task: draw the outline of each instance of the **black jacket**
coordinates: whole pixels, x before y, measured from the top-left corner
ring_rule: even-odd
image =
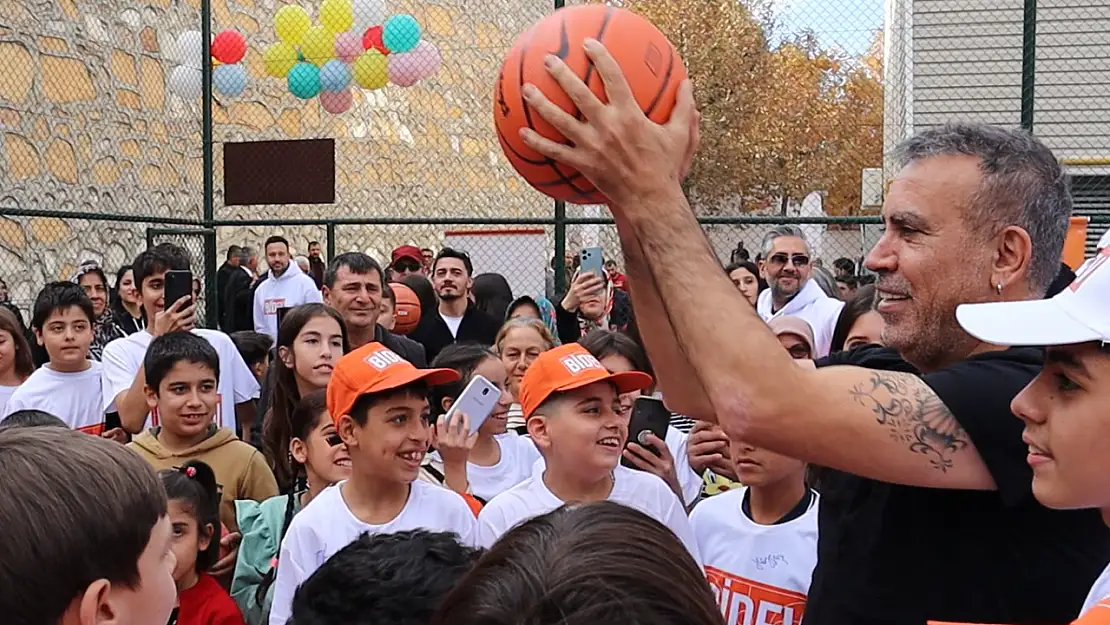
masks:
[[[456,342],[471,342],[486,345],[492,345],[501,326],[501,322],[470,304],[467,308],[459,327],[457,337],[452,337],[450,330],[436,309],[423,313],[417,326],[407,337],[424,345],[428,362],[432,362],[443,348]]]
[[[223,304],[220,308],[220,314],[221,328],[228,333],[244,330],[253,330],[253,277],[246,271],[242,269],[236,269],[228,278]]]

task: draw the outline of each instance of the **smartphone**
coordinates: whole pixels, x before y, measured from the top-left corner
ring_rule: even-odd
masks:
[[[580,273],[592,272],[599,277],[604,277],[603,266],[604,262],[603,251],[601,247],[592,247],[581,250],[579,254]]]
[[[633,408],[629,426],[627,442],[639,442],[640,432],[651,431],[660,441],[665,441],[667,429],[670,423],[671,413],[664,405],[663,400],[645,396],[636,399]],[[621,462],[626,467],[635,469],[635,466],[622,457]],[[652,447],[644,446],[647,450],[658,455]]]
[[[475,434],[495,408],[503,392],[497,386],[480,375],[474,375],[463,391],[456,400],[446,414],[447,423],[450,424],[456,413],[461,412],[466,414],[470,419],[469,428],[471,434]]]
[[[191,270],[170,270],[166,272],[164,280],[164,309],[169,310],[177,300],[185,298],[192,300],[193,286],[193,276]],[[185,304],[182,308],[187,308],[189,304]]]

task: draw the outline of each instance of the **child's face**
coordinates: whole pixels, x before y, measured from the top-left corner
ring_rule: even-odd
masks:
[[[15,359],[17,349],[15,339],[9,331],[4,330],[0,330],[0,372],[6,372],[15,368]]]
[[[354,474],[371,477],[376,480],[407,484],[416,479],[430,442],[429,405],[424,394],[403,393],[375,401],[368,412],[366,423],[362,426],[357,425],[350,416],[344,416],[339,423],[339,431],[343,442],[347,444]]]
[[[290,444],[290,452],[297,462],[305,466],[310,486],[325,486],[347,479],[351,473],[351,460],[346,445],[341,442],[333,446],[337,432],[330,415],[325,411],[319,417],[316,424],[305,439],[293,438]]]
[[[612,373],[621,373],[634,371],[635,367],[626,357],[615,354],[611,354],[599,360],[606,369]],[[638,390],[623,394],[619,397],[622,414],[627,418],[631,417],[632,410],[636,399],[642,396],[643,392]]]
[[[377,322],[381,326],[386,329],[392,331],[395,326],[395,304],[391,299],[383,298],[381,302],[380,311]]]
[[[1110,410],[1110,354],[1095,343],[1049,348],[1042,372],[1012,401],[1012,410],[1025,424],[1023,439],[1029,447],[1028,461],[1033,471],[1032,489],[1037,499],[1047,507],[1065,509],[1110,507],[1110,480],[1105,479],[1110,472]]]
[[[219,400],[217,392],[217,379],[214,371],[206,365],[179,360],[170,370],[160,383],[155,393],[148,388],[148,406],[152,409],[157,408],[160,421],[165,430],[181,438],[190,438],[203,434],[211,423]]]
[[[342,330],[338,322],[330,316],[322,315],[310,319],[303,327],[294,340],[292,350],[284,348],[280,350],[285,367],[293,368],[297,378],[306,386],[316,389],[326,388],[335,364],[343,354],[343,339]]]
[[[173,571],[173,579],[180,590],[184,582],[188,588],[195,580],[196,570],[196,561],[199,553],[207,549],[210,543],[214,530],[210,523],[203,528],[198,527],[196,514],[191,505],[181,500],[170,499],[168,509],[172,532],[171,549],[177,561]]]
[[[590,477],[604,476],[615,468],[620,459],[628,433],[629,417],[622,412],[618,395],[613,385],[608,382],[598,382],[582,388],[566,392],[542,410],[547,414],[536,413],[528,421],[529,432],[546,459],[548,466]]]
[[[106,600],[109,606],[99,605],[96,597],[90,598],[97,584],[106,583],[104,579],[96,582],[86,591],[82,600],[78,622],[85,623],[98,623],[105,609],[116,613],[116,622],[120,625],[145,625],[166,623],[176,601],[177,590],[172,576],[177,564],[172,546],[171,523],[168,517],[162,517],[152,530],[150,540],[137,562],[139,582],[133,589],[122,585],[113,585]]]
[[[738,481],[748,486],[766,486],[778,483],[788,479],[795,479],[799,482],[804,481],[806,463],[770,451],[752,446],[740,441],[732,440],[730,444],[730,455]]]
[[[93,338],[92,323],[83,311],[77,305],[55,311],[48,316],[40,330],[35,330],[38,342],[46,349],[53,367],[59,370],[73,370],[83,368],[87,359],[89,348]]]

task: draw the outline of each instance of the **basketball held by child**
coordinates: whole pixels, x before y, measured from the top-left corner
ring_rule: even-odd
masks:
[[[555,199],[580,204],[605,203],[605,198],[580,173],[532,150],[519,138],[519,129],[529,127],[552,141],[567,142],[562,135],[524,102],[522,89],[525,84],[533,84],[550,100],[569,113],[578,115],[577,108],[545,68],[545,57],[550,54],[561,58],[602,101],[607,101],[603,81],[583,48],[585,39],[594,38],[603,44],[622,70],[636,100],[649,119],[661,124],[668,120],[675,105],[679,87],[687,77],[687,70],[673,45],[657,28],[645,19],[627,10],[603,5],[589,5],[563,8],[546,17],[519,36],[504,61],[494,91],[494,121],[502,148],[514,169],[536,189]]]
[[[394,293],[396,302],[394,311],[395,325],[392,331],[397,334],[406,335],[416,328],[421,318],[421,307],[419,299],[413,290],[401,283],[392,283],[390,286]]]

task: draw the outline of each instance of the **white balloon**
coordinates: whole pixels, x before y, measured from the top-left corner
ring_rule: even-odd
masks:
[[[193,68],[200,69],[210,51],[203,44],[202,34],[199,31],[191,30],[180,34],[175,43],[173,54],[173,60],[182,65]]]
[[[383,24],[387,16],[385,0],[353,0],[352,6],[352,10],[354,21],[353,30],[361,35],[368,27]]]
[[[171,70],[168,79],[168,87],[171,92],[186,100],[195,100],[201,96],[203,88],[202,74],[200,69],[182,66],[177,66]]]

